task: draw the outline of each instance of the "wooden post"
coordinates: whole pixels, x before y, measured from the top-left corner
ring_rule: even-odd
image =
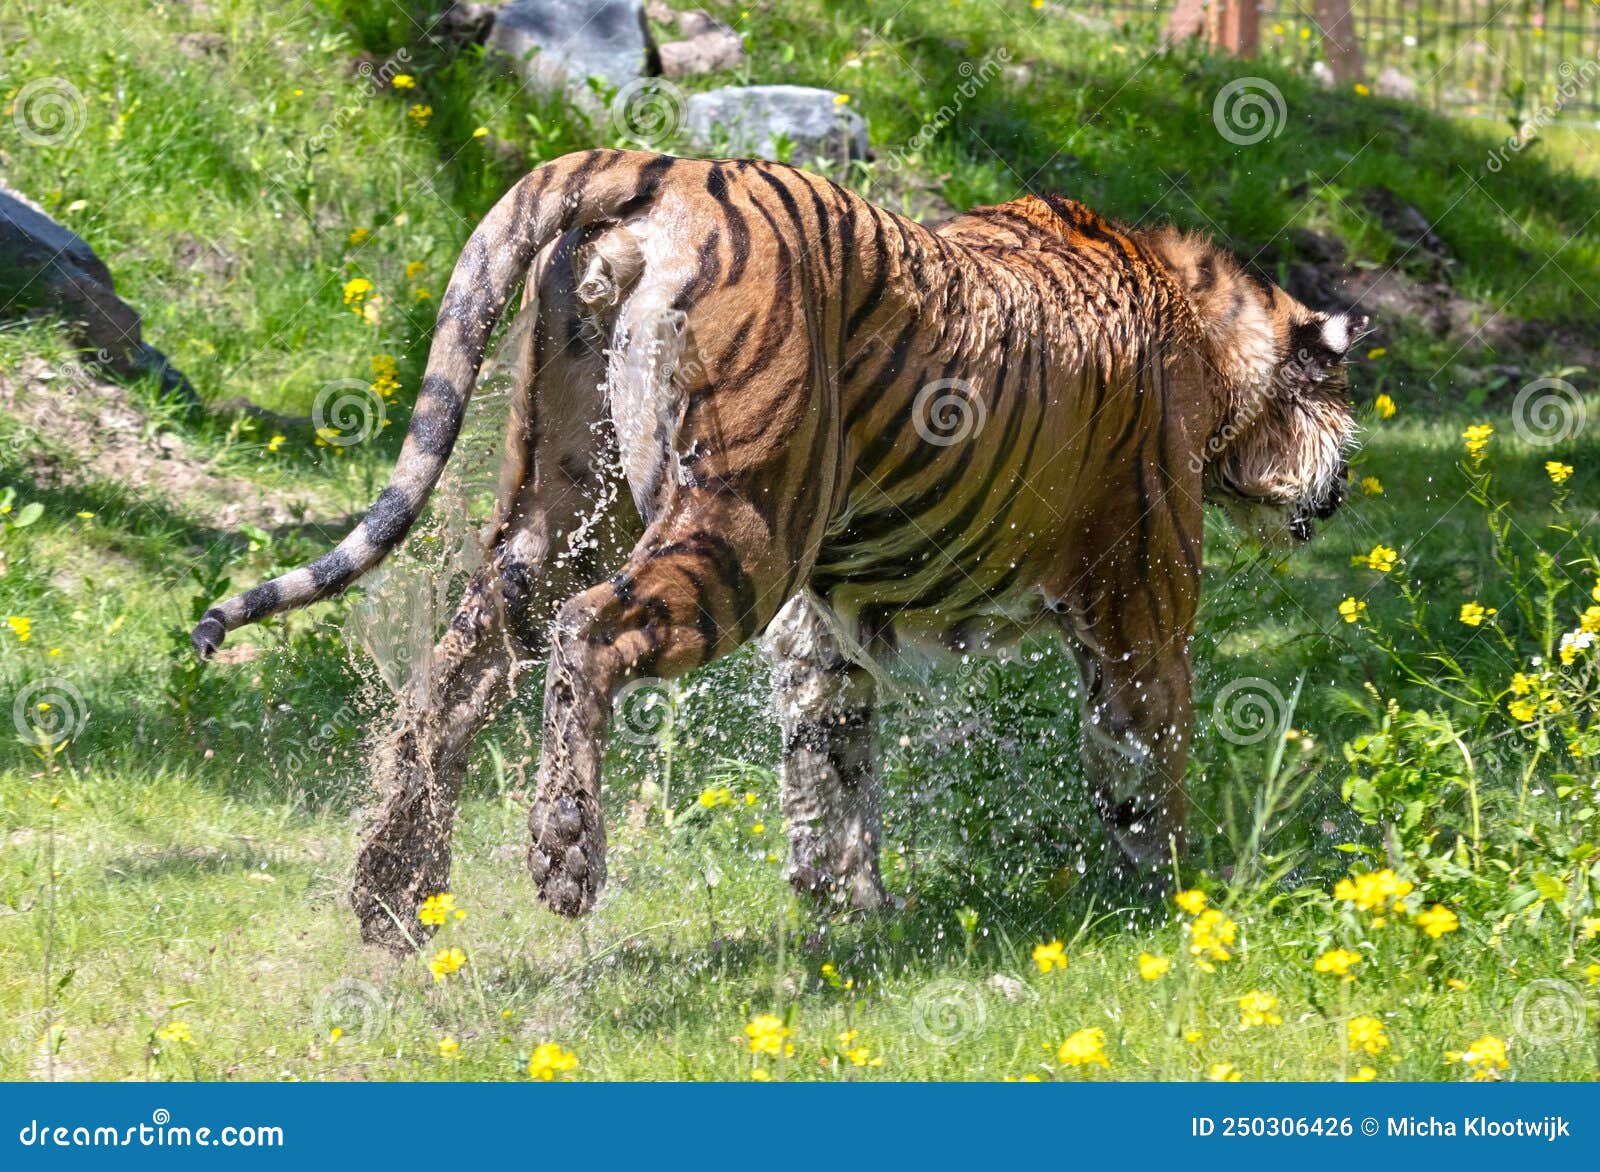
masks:
[[[1351,15],[1349,0],[1315,0],[1314,15],[1323,37],[1323,51],[1336,81],[1347,84],[1362,80],[1364,73],[1364,62],[1359,38]]]
[[[1259,24],[1260,12],[1257,0],[1218,0],[1216,7],[1217,22],[1211,37],[1212,45],[1236,57],[1247,57],[1255,55],[1259,48]]]

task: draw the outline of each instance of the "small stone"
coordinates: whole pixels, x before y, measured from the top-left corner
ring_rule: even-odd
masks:
[[[867,122],[833,91],[789,85],[764,86],[728,87],[691,95],[687,104],[686,126],[690,142],[698,149],[724,151],[736,156],[756,156],[776,160],[780,140],[794,147],[788,161],[803,167],[817,160],[841,166],[868,153]]]

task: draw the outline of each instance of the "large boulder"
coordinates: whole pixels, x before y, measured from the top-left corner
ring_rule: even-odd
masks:
[[[746,56],[742,37],[730,26],[698,8],[675,15],[682,40],[661,43],[659,50],[662,73],[667,79],[735,69],[745,63]]]
[[[0,182],[0,313],[7,317],[52,317],[66,321],[75,341],[92,364],[126,379],[156,374],[163,389],[197,408],[201,401],[186,378],[159,352],[143,340],[140,314],[117,295],[110,270],[83,239],[54,220],[32,201]]]
[[[656,59],[641,0],[511,0],[496,12],[488,40],[489,47],[512,58],[526,83],[545,89],[561,88],[580,94],[591,76],[617,89],[655,69]]]
[[[732,155],[778,159],[780,140],[793,148],[787,161],[804,166],[820,160],[837,166],[867,155],[868,147],[867,122],[831,90],[789,85],[726,87],[689,96],[685,121],[688,140],[701,151],[724,151]]]

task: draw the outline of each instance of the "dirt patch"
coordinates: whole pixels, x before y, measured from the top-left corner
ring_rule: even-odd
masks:
[[[79,487],[106,482],[214,528],[230,529],[247,522],[267,528],[294,525],[306,514],[304,493],[288,498],[241,478],[216,471],[180,436],[134,402],[126,388],[98,381],[78,366],[57,367],[33,357],[0,374],[0,409],[21,432],[22,462],[35,482],[46,487]]]

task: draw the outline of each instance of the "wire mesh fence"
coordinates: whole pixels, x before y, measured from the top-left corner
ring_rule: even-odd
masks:
[[[1522,122],[1543,112],[1542,120],[1600,126],[1600,1],[1585,0],[1350,0],[1348,17],[1364,58],[1365,85],[1388,96],[1407,97],[1448,112]],[[1316,20],[1314,0],[1267,1],[1259,5],[1259,53],[1323,73],[1323,31]],[[1077,0],[1072,7],[1122,23],[1161,26],[1172,8],[1171,2],[1118,3],[1112,0]]]

